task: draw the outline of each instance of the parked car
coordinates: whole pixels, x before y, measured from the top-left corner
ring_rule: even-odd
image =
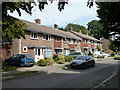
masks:
[[[73,52],[68,55],[71,56],[75,59],[78,55],[79,56],[84,54],[81,52]]]
[[[116,60],[120,60],[120,53],[117,53],[114,59]]]
[[[101,56],[105,57],[105,58],[109,56],[109,54],[99,51],[96,51],[96,53],[95,51],[93,55],[96,57],[100,57]]]
[[[32,56],[28,54],[16,54],[11,57],[5,60],[6,63],[10,65],[19,66],[33,66],[34,64],[34,60]]]
[[[71,68],[87,68],[89,66],[95,66],[95,61],[93,57],[92,56],[82,55],[84,56],[79,56],[72,61],[70,63]]]

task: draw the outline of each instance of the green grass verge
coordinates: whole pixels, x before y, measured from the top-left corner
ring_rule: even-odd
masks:
[[[15,73],[13,74],[3,75],[3,77],[6,76],[21,76],[31,74],[37,73],[39,71],[24,71],[26,72]]]
[[[99,61],[104,61],[102,60],[98,59],[100,60],[96,60]]]
[[[60,66],[58,66],[62,68],[66,67],[70,67],[69,63],[68,65]]]

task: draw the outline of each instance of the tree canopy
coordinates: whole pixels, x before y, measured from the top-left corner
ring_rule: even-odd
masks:
[[[103,26],[100,24],[98,20],[91,20],[93,21],[89,22],[88,22],[87,26],[88,24],[88,29],[91,34],[93,34],[93,35],[95,38],[101,40],[99,39],[103,37],[102,36],[101,31],[103,30]]]
[[[13,0],[15,2],[12,2],[12,0],[9,1],[11,2],[2,2],[2,35],[3,39],[4,37],[9,41],[10,41],[14,38],[18,38],[22,37],[25,38],[23,28],[27,26],[22,22],[21,22],[17,19],[13,17],[9,16],[8,11],[9,10],[12,14],[14,11],[18,11],[16,12],[20,15],[18,16],[21,16],[21,12],[20,9],[24,10],[26,12],[31,15],[32,13],[32,9],[34,6],[35,5],[36,5],[34,1],[32,2],[31,2],[28,0],[24,0],[24,3],[23,0],[18,0],[22,2],[17,2],[16,0],[16,2]],[[66,4],[68,4],[68,1],[70,0],[58,0],[58,10],[61,11],[64,9]],[[45,5],[49,4],[47,2],[47,0],[38,0],[39,4],[38,6],[41,12],[44,8],[45,6]],[[87,5],[90,9],[92,5],[93,7],[93,0],[88,0]],[[52,3],[54,0],[48,0]],[[33,3],[34,5],[31,4]]]
[[[59,28],[60,30],[67,31],[68,29],[68,28],[72,27],[72,30],[78,32],[81,30],[81,33],[86,34],[88,33],[89,35],[88,29],[85,29],[87,28],[81,25],[69,23],[65,28]]]
[[[108,39],[109,38],[112,36],[118,35],[118,38],[117,36],[116,41],[119,42],[120,40],[120,17],[119,19],[120,15],[120,2],[97,2],[98,11],[97,9],[98,16],[100,19],[100,23],[101,23],[103,27],[103,31],[102,29],[101,33],[104,37]]]

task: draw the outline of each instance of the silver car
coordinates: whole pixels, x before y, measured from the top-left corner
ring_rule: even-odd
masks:
[[[83,55],[85,56],[79,56],[72,61],[70,63],[71,68],[87,68],[89,66],[93,66],[94,68],[95,64],[95,61],[93,57],[91,56]]]

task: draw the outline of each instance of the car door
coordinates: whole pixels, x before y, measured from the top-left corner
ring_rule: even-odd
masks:
[[[17,56],[19,55],[15,54],[17,55],[14,55],[10,58],[9,63],[11,65],[15,65],[17,63],[15,63],[18,57]]]
[[[90,66],[91,64],[91,58],[89,57],[87,57],[86,61],[87,59],[87,65]]]

